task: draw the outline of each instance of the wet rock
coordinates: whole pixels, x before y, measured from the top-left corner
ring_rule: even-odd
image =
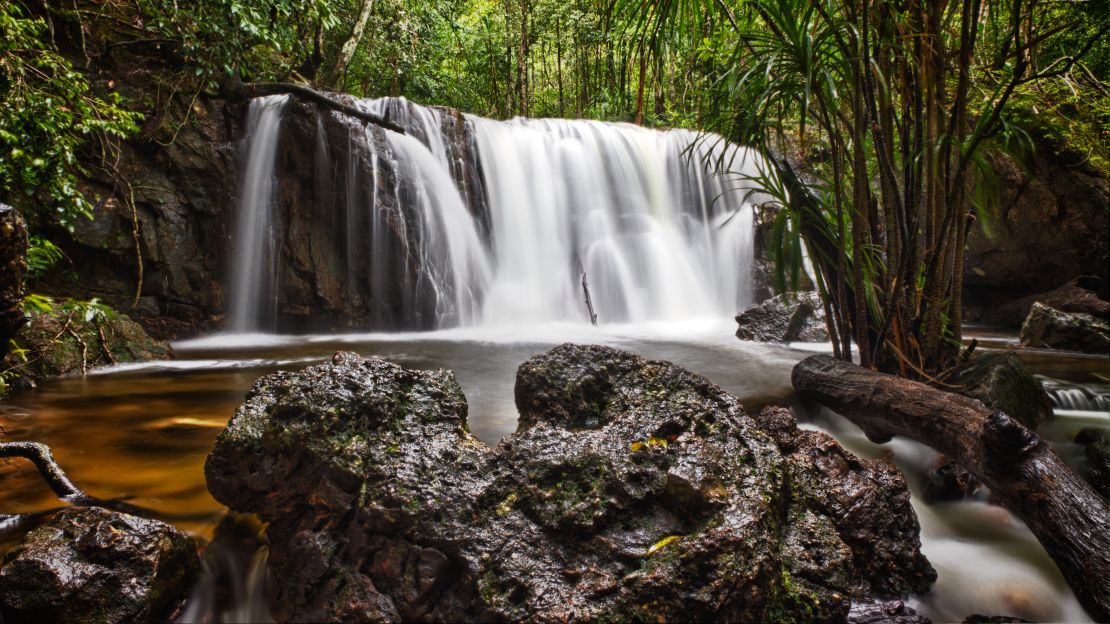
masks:
[[[0,570],[0,614],[6,623],[33,622],[133,622],[137,623],[165,621],[187,591],[198,566],[195,544],[191,538],[167,524],[95,507],[65,509],[28,534],[20,545],[6,555]]]
[[[24,294],[24,280],[27,269],[25,257],[28,245],[28,238],[26,224],[19,212],[0,202],[0,361],[8,352],[10,341],[25,323],[22,306]],[[0,395],[4,388],[0,385]]]
[[[1110,354],[1110,321],[1104,321],[1088,314],[1063,312],[1035,302],[1021,329],[1020,338],[1022,345],[1093,353]]]
[[[99,199],[92,219],[77,219],[72,231],[51,223],[40,224],[41,232],[63,250],[68,258],[43,275],[33,286],[34,292],[84,299],[98,297],[119,309],[128,309],[136,290],[136,243],[141,248],[143,268],[143,308],[129,311],[137,319],[169,317],[187,325],[192,336],[205,326],[219,321],[224,307],[225,281],[232,254],[228,244],[235,224],[238,189],[236,138],[240,137],[246,107],[220,98],[193,98],[181,92],[173,99],[154,98],[150,87],[158,81],[145,71],[165,64],[122,60],[128,53],[116,47],[116,53],[102,57],[104,76],[113,76],[117,90],[133,102],[164,102],[170,110],[148,113],[142,136],[119,142],[120,153],[110,169],[87,165],[79,187],[86,197]],[[137,243],[133,233],[133,216],[138,216],[140,233]],[[121,62],[124,66],[113,68],[111,63]]]
[[[1083,276],[1072,280],[1057,288],[1047,292],[1032,295],[983,311],[978,320],[985,324],[1019,327],[1030,312],[1034,303],[1041,303],[1055,309],[1066,312],[1089,314],[1102,319],[1110,319],[1110,301],[1100,298],[1099,293],[1105,288],[1100,278],[1093,276]]]
[[[962,395],[982,401],[985,405],[1001,410],[1033,430],[1052,415],[1052,401],[1039,380],[1027,371],[1013,351],[981,354],[959,368],[945,382],[956,387],[955,391]]]
[[[1092,427],[1084,427],[1077,432],[1073,439],[1074,443],[1085,446],[1107,439],[1108,430],[1106,428]]]
[[[978,614],[972,614],[963,621],[964,624],[998,624],[1025,623],[1030,621],[1024,619],[1012,616],[989,616]]]
[[[781,208],[773,202],[756,206],[753,239],[753,254],[750,272],[752,288],[752,301],[756,304],[763,303],[778,294],[794,291],[809,291],[817,289],[811,278],[803,270],[792,276],[788,270],[781,280],[770,250],[776,243],[773,239],[774,222]],[[792,159],[791,155],[776,155],[776,158]]]
[[[790,411],[780,407],[768,407],[754,417],[759,426],[766,427],[786,457],[792,486],[807,508],[831,520],[840,539],[851,551],[856,575],[869,583],[869,592],[884,596],[897,596],[925,589],[936,576],[920,550],[919,527],[904,479],[892,460],[884,458],[869,460],[860,459],[845,450],[830,436],[825,433],[786,427]]]
[[[901,601],[886,601],[882,602],[854,602],[847,619],[848,624],[932,624],[929,619],[916,613],[914,609],[907,606]]]
[[[923,499],[928,503],[933,503],[960,500],[971,497],[977,492],[981,485],[977,478],[961,466],[943,455],[939,455],[935,466],[926,476],[926,480],[923,487]]]
[[[769,436],[732,396],[684,369],[607,348],[565,345],[524,362],[517,374],[518,430],[492,451],[474,439],[466,428],[466,402],[451,372],[411,371],[383,361],[338,353],[329,364],[260,378],[217,442],[205,468],[215,498],[237,510],[257,512],[269,525],[274,616],[280,620],[586,621],[600,619],[737,621],[843,619],[852,601],[869,595],[925,590],[936,576],[919,551],[916,522],[903,481],[887,461],[859,461],[826,437],[800,432],[780,413],[764,417]]]
[[[738,327],[736,334],[741,340],[788,342],[820,342],[828,340],[824,311],[819,296],[813,292],[801,292],[778,295],[762,303],[751,306],[736,316]]]
[[[1081,275],[1094,275],[1110,286],[1110,221],[1107,217],[1107,207],[1110,203],[1110,182],[1105,171],[1092,166],[1084,154],[1066,153],[1066,146],[1056,145],[1035,136],[1036,148],[1024,163],[998,150],[985,155],[997,175],[998,206],[979,215],[987,227],[973,227],[969,232],[964,267],[965,303],[974,310],[969,319],[976,319],[975,310],[988,311],[998,309],[1001,304],[1033,294],[1046,292]],[[1020,325],[1024,315],[1014,322]]]
[[[1110,440],[1103,438],[1085,446],[1085,452],[1088,464],[1086,474],[1088,482],[1104,497],[1110,500]]]
[[[91,311],[84,303],[51,303],[48,310],[32,312],[28,323],[17,336],[16,342],[23,351],[19,354],[9,354],[2,364],[20,376],[13,384],[17,386],[32,386],[41,379],[70,374],[80,374],[94,368],[123,363],[170,359],[173,351],[168,344],[150,337],[142,327],[127,316],[102,307]]]

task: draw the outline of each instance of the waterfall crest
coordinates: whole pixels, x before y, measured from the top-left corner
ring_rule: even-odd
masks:
[[[651,130],[628,124],[576,120],[491,120],[393,98],[357,101],[353,104],[403,125],[406,135],[359,124],[335,113],[315,111],[313,166],[316,187],[313,210],[330,226],[330,245],[297,240],[275,241],[286,230],[305,230],[281,210],[286,198],[275,198],[274,169],[285,99],[263,98],[252,101],[230,303],[234,331],[282,330],[282,306],[308,314],[327,308],[335,324],[368,329],[430,329],[481,324],[527,323],[557,320],[587,320],[580,278],[586,273],[600,322],[632,322],[730,315],[750,303],[754,203],[744,177],[758,172],[759,155],[716,137],[683,130]],[[339,273],[332,279],[317,275],[313,287],[281,286],[304,278],[305,270],[285,271],[285,264],[299,262]],[[345,124],[342,140],[324,137],[328,125]],[[288,170],[275,173],[280,178],[306,173]],[[319,292],[332,297],[318,306]],[[304,260],[327,255],[335,261]]]

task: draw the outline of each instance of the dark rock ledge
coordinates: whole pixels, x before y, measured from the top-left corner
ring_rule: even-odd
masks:
[[[890,461],[856,459],[825,434],[798,430],[788,410],[772,408],[755,417],[746,413],[737,399],[702,378],[675,366],[604,347],[564,345],[524,362],[516,379],[520,429],[491,450],[472,437],[466,427],[467,406],[457,381],[449,371],[412,371],[384,361],[340,352],[330,363],[260,378],[219,439],[205,466],[210,491],[232,509],[258,513],[269,525],[272,614],[280,621],[584,621],[589,620],[756,621],[845,620],[852,603],[926,590],[936,575],[919,550],[918,526],[903,479]]]

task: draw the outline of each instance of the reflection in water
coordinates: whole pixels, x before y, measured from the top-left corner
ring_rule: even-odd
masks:
[[[9,440],[37,440],[51,445],[57,459],[77,484],[101,498],[129,497],[130,502],[159,511],[162,517],[205,541],[204,573],[179,621],[222,622],[262,621],[268,618],[263,601],[265,552],[256,539],[258,526],[240,517],[225,518],[226,510],[208,495],[202,466],[216,436],[258,376],[274,371],[298,369],[343,350],[380,356],[413,368],[447,368],[455,371],[469,403],[469,425],[478,438],[491,445],[516,428],[516,413],[512,390],[517,366],[530,356],[565,341],[608,344],[653,358],[669,360],[702,374],[743,399],[752,412],[767,402],[789,400],[791,366],[812,351],[734,340],[730,321],[603,326],[561,323],[538,326],[458,329],[432,333],[323,336],[218,336],[176,345],[179,360],[124,367],[95,374],[50,381],[37,390],[18,394],[0,408],[0,420]],[[899,439],[880,447],[867,441],[859,430],[838,416],[822,413],[801,420],[829,432],[856,454],[872,458],[891,451],[907,477],[921,523],[924,550],[941,576],[931,592],[914,600],[914,606],[938,621],[958,620],[972,612],[1015,615],[1038,621],[1083,621],[1085,617],[1054,565],[1024,525],[1006,511],[977,500],[926,506],[920,499],[922,476],[932,467],[936,453],[921,445]],[[27,461],[0,461],[4,513],[51,509],[60,504]],[[1025,361],[1034,372],[1060,378],[1091,382],[1110,371],[1107,360],[1036,356]],[[1081,456],[1068,446],[1076,431],[1086,426],[1106,426],[1106,413],[1063,413],[1040,429],[1068,458]]]

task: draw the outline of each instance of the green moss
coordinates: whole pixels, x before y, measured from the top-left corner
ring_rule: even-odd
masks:
[[[819,600],[814,593],[803,590],[797,586],[789,572],[785,568],[780,570],[778,582],[773,589],[767,608],[766,621],[770,623],[782,622],[787,623],[816,620],[815,603]]]

